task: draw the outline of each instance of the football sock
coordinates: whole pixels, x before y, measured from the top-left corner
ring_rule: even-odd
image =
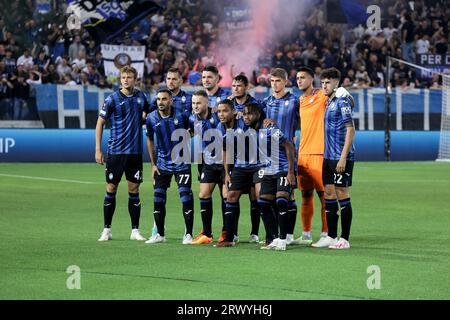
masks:
[[[186,234],[190,234],[192,236],[193,231],[194,213],[193,193],[190,187],[181,187],[177,190],[179,191],[182,204],[183,208],[183,214],[185,222],[186,232]]]
[[[116,193],[114,193],[106,192],[104,200],[104,228],[111,228],[112,220],[114,213],[116,205]]]
[[[226,234],[225,241],[232,242],[234,237],[235,219],[234,217],[238,209],[238,203],[231,203],[227,201],[226,204],[226,210],[224,214],[225,220],[225,228]]]
[[[282,240],[286,239],[287,229],[289,220],[288,213],[288,200],[285,198],[279,197],[276,199],[276,203],[278,208],[279,216],[279,220],[278,218],[280,233],[279,238]]]
[[[338,201],[335,199],[325,199],[326,211],[327,218],[328,232],[328,237],[329,235],[333,239],[337,237],[337,228],[339,217],[338,212],[339,208],[338,205]]]
[[[203,227],[203,234],[209,237],[213,236],[212,235],[212,223],[213,209],[213,205],[212,198],[200,198],[201,215]]]
[[[160,236],[164,236],[164,230],[166,211],[166,191],[167,190],[158,188],[154,190],[154,218],[157,229]]]
[[[350,230],[351,226],[352,218],[352,208],[350,198],[346,198],[348,199],[339,200],[339,202],[341,213],[341,238],[343,238],[349,241]]]
[[[131,220],[131,223],[132,229],[137,229],[139,228],[139,224],[141,209],[141,205],[139,195],[139,193],[129,193],[128,209]]]
[[[260,222],[260,215],[258,203],[257,201],[251,201],[251,212],[250,210],[251,218],[251,234],[256,235],[258,235]]]
[[[312,221],[314,213],[314,195],[312,192],[308,192],[306,196],[303,192],[302,195],[301,216],[302,219],[303,231],[311,231],[312,225]]]
[[[237,202],[237,208],[234,212],[234,232],[233,234],[237,236],[238,236],[238,227],[240,215],[240,204],[241,203]]]
[[[278,223],[279,215],[278,206],[276,205],[276,201],[272,201],[272,214],[274,218],[273,223],[274,221],[274,230],[276,230],[275,237],[276,238],[278,237],[279,231],[279,221]]]
[[[272,201],[271,201],[264,199],[259,199],[258,204],[261,214],[266,233],[266,242],[268,243],[272,242],[272,240],[276,238],[278,233],[275,227],[275,219],[272,208]]]
[[[326,215],[324,192],[317,192],[318,195],[320,199],[321,205],[321,211],[322,229],[322,233],[327,233],[328,231]]]
[[[295,227],[297,215],[297,205],[295,201],[296,200],[290,200],[288,203],[288,220],[289,218],[287,233],[290,234],[294,234]]]
[[[225,216],[224,214],[226,210],[226,200],[225,198],[221,198],[221,202],[222,216],[223,223],[222,227],[222,231],[223,231],[227,230],[225,228]]]

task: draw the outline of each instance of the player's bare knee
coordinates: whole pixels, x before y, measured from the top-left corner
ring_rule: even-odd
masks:
[[[240,194],[238,191],[229,191],[226,197],[228,202],[229,202],[233,203],[238,202]]]
[[[350,197],[348,188],[344,188],[336,187],[336,191],[337,197],[339,200],[344,199],[346,199]]]
[[[327,199],[336,199],[337,196],[336,191],[334,187],[334,185],[328,186],[328,184],[325,188],[325,192],[324,192],[326,200]]]
[[[290,199],[290,194],[286,192],[277,192],[276,194],[276,198],[281,198]]]
[[[111,183],[108,183],[106,187],[106,191],[110,193],[116,193],[117,191],[118,185],[115,185]]]
[[[211,191],[207,188],[200,188],[199,194],[199,198],[206,199],[206,198],[210,198],[212,195]]]
[[[264,195],[260,195],[260,199],[268,201],[272,201],[274,200],[274,196],[273,195],[269,195],[265,194]]]
[[[138,193],[139,191],[139,184],[135,183],[129,183],[128,186],[128,192],[131,193]]]

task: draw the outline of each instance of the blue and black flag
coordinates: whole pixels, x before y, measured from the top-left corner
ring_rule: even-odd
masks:
[[[120,36],[128,29],[148,15],[156,12],[162,9],[157,3],[159,1],[139,0],[122,1],[112,0],[67,0],[70,10],[79,17],[82,26],[87,30],[97,43],[111,43]]]
[[[356,25],[360,24],[365,25],[367,20],[369,16],[367,12],[367,7],[369,4],[364,3],[368,1],[360,0],[327,0],[326,4],[327,16],[327,23],[338,23],[343,24]]]

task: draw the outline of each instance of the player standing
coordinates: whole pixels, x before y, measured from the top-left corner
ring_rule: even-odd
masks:
[[[215,108],[219,102],[227,98],[230,94],[230,92],[220,87],[219,84],[221,78],[218,71],[217,67],[213,66],[214,65],[209,65],[204,68],[202,72],[202,85],[206,91],[208,96],[209,106],[211,108]]]
[[[172,106],[173,101],[171,91],[167,89],[161,89],[157,95],[157,103],[158,109],[149,114],[146,121],[148,151],[152,165],[152,173],[154,181],[154,217],[157,230],[157,234],[152,236],[146,243],[151,244],[165,242],[165,225],[167,190],[170,186],[172,176],[174,176],[177,184],[183,209],[183,214],[185,222],[185,232],[182,242],[184,244],[191,244],[192,239],[194,212],[193,194],[191,188],[192,179],[191,174],[189,120],[185,114],[181,113],[176,113]],[[186,133],[181,137],[181,141],[172,141],[172,133],[177,132]],[[180,143],[183,151],[187,151],[188,154],[179,155],[175,152],[173,148],[180,148]],[[155,139],[156,138],[157,147],[155,151]],[[176,131],[180,129],[185,131]]]
[[[323,71],[321,75],[322,88],[329,99],[326,107],[324,124],[325,128],[325,143],[323,167],[323,182],[325,186],[325,201],[328,230],[328,237],[320,239],[317,243],[313,244],[314,247],[326,247],[334,249],[346,249],[350,248],[349,238],[352,219],[352,210],[349,192],[349,188],[352,184],[353,167],[355,158],[355,151],[353,143],[355,132],[354,122],[352,116],[352,103],[350,97],[344,98],[340,98],[336,97],[336,92],[340,79],[341,75],[340,71],[335,68],[331,68]],[[339,240],[337,238],[337,228],[339,217],[339,208],[340,206],[341,224],[341,236]]]
[[[254,103],[258,105],[262,112],[264,107],[259,103],[260,102],[248,93],[249,83],[248,78],[244,75],[239,75],[232,79],[232,95],[228,98],[232,100],[238,118],[241,118],[244,110],[244,107],[250,103]]]
[[[166,80],[165,80],[167,88],[172,92],[173,105],[172,107],[175,111],[175,113],[185,113],[188,117],[191,115],[192,107],[192,95],[180,89],[183,83],[183,79],[180,70],[177,68],[171,67],[168,71],[166,75]],[[157,105],[156,98],[152,100],[150,112],[157,110]]]
[[[199,170],[200,190],[199,195],[203,228],[202,232],[195,238],[192,244],[206,244],[211,243],[213,239],[212,228],[213,206],[212,194],[217,184],[222,199],[223,197],[222,189],[223,181],[223,170],[221,150],[213,150],[219,152],[219,155],[209,150],[208,147],[213,141],[213,137],[208,137],[204,134],[210,134],[209,129],[215,129],[220,122],[216,114],[208,105],[208,96],[205,90],[201,90],[194,93],[192,99],[192,107],[193,113],[189,119],[191,129],[195,137],[200,140],[202,158],[200,159]]]
[[[281,131],[286,139],[293,142],[295,147],[295,135],[299,125],[299,100],[291,93],[286,91],[286,87],[288,80],[287,72],[284,69],[276,68],[271,71],[270,79],[271,83],[272,95],[266,98],[262,102],[266,116],[264,124],[265,128],[269,124],[275,124]],[[287,244],[290,244],[294,240],[293,235],[293,231],[295,224],[297,213],[297,206],[295,200],[294,190],[289,197],[288,207],[289,229],[287,235]],[[275,216],[279,216],[276,212],[278,206],[274,206]]]
[[[302,193],[302,199],[301,214],[303,231],[301,237],[292,243],[310,245],[312,242],[312,223],[314,212],[314,190],[315,190],[321,202],[322,233],[319,238],[323,238],[327,236],[327,229],[325,207],[324,188],[322,180],[322,171],[324,147],[324,117],[326,106],[328,99],[323,90],[313,88],[314,73],[313,70],[307,67],[303,67],[298,70],[297,77],[297,84],[299,89],[303,91],[303,95],[300,98],[300,114],[301,128],[300,145],[298,155],[298,169],[299,187]],[[342,86],[336,93],[338,97],[350,95]]]
[[[149,102],[143,93],[135,88],[135,84],[137,77],[137,71],[132,67],[126,66],[120,70],[121,89],[113,93],[106,98],[99,115],[96,127],[96,145],[95,158],[97,163],[102,165],[106,162],[106,192],[103,209],[104,213],[104,229],[98,241],[112,240],[111,225],[116,205],[116,195],[118,186],[124,172],[128,183],[128,189],[129,195],[128,208],[131,220],[132,230],[130,240],[147,240],[139,233],[139,225],[141,206],[139,195],[139,187],[143,180],[142,139],[142,129],[143,121],[149,111]],[[111,127],[107,150],[107,156],[105,162],[101,147],[103,131],[106,120],[110,120]]]
[[[260,130],[258,134],[259,140],[259,149],[262,156],[260,160],[263,166],[258,174],[262,176],[260,193],[258,202],[266,231],[266,245],[260,248],[265,249],[286,250],[288,227],[289,227],[288,204],[291,197],[292,193],[296,186],[295,165],[295,148],[292,140],[285,138],[283,132],[274,125],[269,125],[266,129]],[[250,105],[245,108],[244,117],[246,123],[259,116],[259,111],[256,105]],[[277,207],[278,218],[273,215],[273,206]],[[260,140],[266,140],[265,144]],[[278,222],[276,225],[276,218]]]
[[[237,118],[239,119],[242,117],[245,106],[252,103],[257,105],[261,112],[261,121],[265,116],[262,104],[248,93],[249,83],[248,78],[244,75],[237,75],[232,81],[232,96],[229,97],[233,103]],[[259,233],[260,218],[260,214],[258,206],[257,197],[259,190],[252,189],[249,193],[250,206],[251,226],[250,243],[258,243],[259,241],[258,233]]]
[[[237,234],[237,228],[239,220],[239,202],[240,196],[244,193],[248,193],[253,194],[254,199],[251,204],[251,213],[257,212],[255,189],[259,190],[259,183],[258,174],[261,165],[258,159],[258,140],[257,131],[262,125],[262,119],[260,111],[252,117],[246,115],[244,111],[244,118],[234,119],[234,109],[232,101],[228,100],[223,100],[218,107],[219,117],[221,121],[219,127],[222,131],[224,135],[223,153],[225,178],[224,182],[228,190],[225,217],[225,222],[226,236],[224,241],[215,245],[217,247],[227,247],[236,245],[233,236]],[[254,222],[252,216],[252,228],[250,242],[259,242],[257,235],[258,230],[254,231]],[[244,110],[255,107],[259,110],[258,104],[248,104]],[[233,148],[227,152],[227,148]],[[259,215],[258,217],[258,229],[259,227]],[[227,135],[231,135],[228,139]]]

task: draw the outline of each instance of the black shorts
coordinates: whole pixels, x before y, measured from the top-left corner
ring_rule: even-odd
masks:
[[[120,183],[123,174],[125,171],[126,180],[135,183],[142,183],[143,179],[143,162],[141,154],[132,154],[110,155],[108,154],[105,162],[106,166],[105,171],[106,182],[116,185]]]
[[[224,178],[224,170],[223,166],[219,165],[212,165],[202,164],[204,165],[199,165],[199,179],[200,183],[212,183],[223,184]]]
[[[258,175],[259,168],[255,169],[242,169],[244,168],[233,168],[231,175],[231,183],[228,187],[229,191],[233,191],[237,190],[242,191],[249,192],[250,188],[254,187],[256,179],[257,179]]]
[[[160,174],[155,173],[154,180],[154,188],[168,189],[170,187],[172,176],[174,176],[178,187],[186,187],[191,188],[192,183],[192,179],[191,170],[176,172],[171,172],[167,171],[159,170]]]
[[[339,160],[334,160],[324,159],[323,164],[322,171],[323,185],[334,185],[340,187],[350,187],[352,184],[352,177],[353,171],[354,161],[347,160],[344,173],[339,174],[335,171],[338,161]]]
[[[287,183],[287,172],[284,172],[273,175],[264,175],[261,182],[261,186],[260,195],[272,195],[276,196],[276,193],[281,192],[285,192],[290,194],[296,189],[297,185],[297,180],[294,174],[295,182],[294,186]]]

